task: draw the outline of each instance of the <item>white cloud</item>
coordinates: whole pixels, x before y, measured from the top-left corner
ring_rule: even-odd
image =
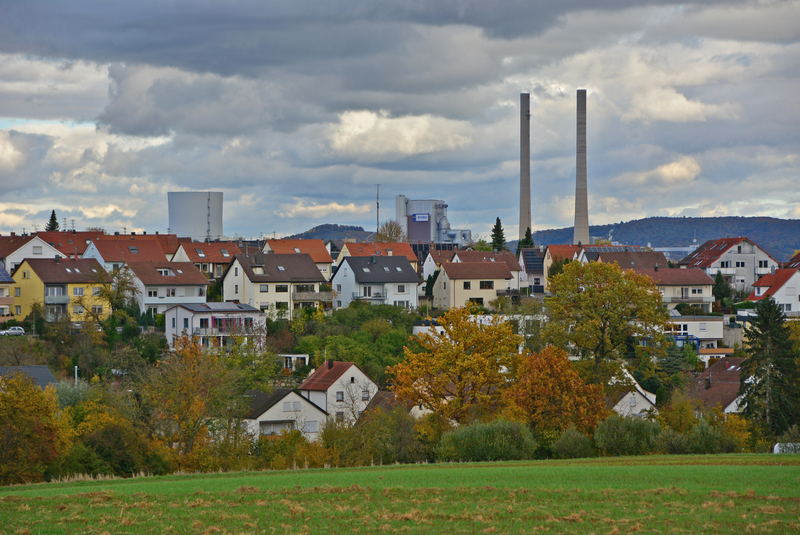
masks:
[[[683,156],[674,161],[657,167],[648,171],[623,173],[614,180],[621,185],[654,186],[670,187],[688,184],[695,180],[700,175],[702,168],[695,158],[688,156]]]
[[[8,132],[0,130],[0,174],[9,173],[13,172],[16,168],[24,163],[25,159],[25,155],[15,147]]]
[[[316,218],[333,216],[354,215],[359,215],[371,212],[372,206],[368,204],[358,205],[354,203],[342,204],[336,202],[332,202],[325,204],[320,204],[315,202],[309,203],[301,199],[297,199],[295,203],[282,205],[277,213],[278,217],[291,218],[296,218],[300,217],[309,218]]]

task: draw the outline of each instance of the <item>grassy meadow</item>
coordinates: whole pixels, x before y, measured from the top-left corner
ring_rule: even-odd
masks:
[[[76,481],[0,488],[0,534],[69,533],[200,533],[289,533],[330,534],[353,533],[733,533],[800,533],[800,455],[726,455],[621,457],[566,461],[535,461],[470,464],[445,464],[184,475],[104,481]]]

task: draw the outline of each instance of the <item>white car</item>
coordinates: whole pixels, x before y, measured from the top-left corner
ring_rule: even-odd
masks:
[[[8,329],[3,331],[0,331],[0,335],[5,336],[20,336],[26,334],[23,328],[19,326],[13,326]]]

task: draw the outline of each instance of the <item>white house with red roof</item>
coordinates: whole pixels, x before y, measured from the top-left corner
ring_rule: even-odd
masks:
[[[712,279],[719,271],[731,286],[742,289],[749,289],[761,276],[769,274],[781,265],[772,256],[749,239],[745,237],[734,237],[707,241],[693,252],[678,263],[680,268],[702,268]]]
[[[338,422],[354,423],[364,411],[379,389],[377,384],[353,362],[347,362],[328,360],[311,374],[299,387],[300,394],[325,411]]]
[[[24,235],[18,236],[13,232],[8,236],[0,236],[0,267],[6,270],[8,274],[12,275],[15,270],[22,262],[25,258],[53,258],[64,255],[60,251],[37,236],[33,235]]]
[[[192,262],[198,270],[210,279],[215,280],[222,276],[237,254],[241,254],[241,250],[236,243],[230,242],[190,242],[186,243],[181,243],[172,259],[173,262]]]
[[[761,300],[768,296],[772,297],[784,313],[788,316],[795,316],[800,315],[800,295],[797,290],[800,290],[800,270],[796,269],[777,269],[775,272],[764,276],[753,284],[753,291],[747,299],[756,302]]]
[[[309,254],[326,281],[331,280],[333,259],[324,242],[320,239],[267,239],[262,252],[268,253],[283,254]]]
[[[662,300],[669,310],[674,309],[680,302],[698,306],[706,312],[712,312],[712,306],[715,300],[712,292],[715,281],[703,270],[695,268],[685,269],[655,269],[633,269],[636,273],[649,276],[655,283],[662,296]]]
[[[152,310],[153,314],[162,314],[169,308],[179,304],[202,304],[206,303],[208,280],[196,268],[192,262],[165,262],[127,262],[127,268],[134,274],[134,282],[137,288],[137,301],[142,311]]]
[[[108,272],[122,267],[131,262],[169,262],[160,244],[156,240],[134,239],[130,237],[117,237],[117,239],[97,239],[88,244],[82,258],[95,258]]]
[[[547,246],[542,264],[543,264],[543,275],[544,291],[548,293],[549,289],[548,273],[553,263],[562,260],[575,260],[581,252],[581,247],[577,245],[565,245],[553,244]]]
[[[368,257],[373,255],[380,256],[401,256],[407,259],[415,271],[419,272],[419,267],[420,261],[410,244],[405,242],[391,243],[356,243],[348,242],[343,244],[342,248],[337,258],[337,263],[340,264],[343,259],[349,256],[358,257]]]

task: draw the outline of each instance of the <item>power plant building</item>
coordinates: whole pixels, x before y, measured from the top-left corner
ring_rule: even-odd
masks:
[[[170,232],[180,237],[189,237],[194,241],[212,241],[222,239],[224,235],[222,222],[223,212],[223,192],[168,192],[169,228]]]
[[[451,229],[447,214],[447,204],[441,200],[412,200],[399,194],[396,198],[396,220],[400,225],[408,240],[411,244],[422,243],[450,244],[461,247],[472,243],[471,230],[461,229]]]

